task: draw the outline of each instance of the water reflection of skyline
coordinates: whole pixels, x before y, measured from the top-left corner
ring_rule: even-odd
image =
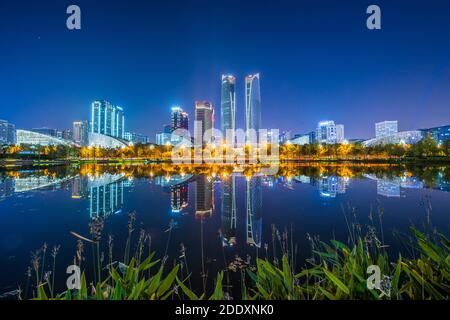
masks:
[[[258,244],[258,233],[253,229],[254,222],[258,220],[262,205],[261,187],[272,188],[276,185],[295,191],[295,184],[307,184],[315,187],[322,198],[334,198],[341,194],[345,194],[352,180],[351,176],[347,177],[331,174],[310,175],[306,174],[280,176],[260,176],[256,174],[250,175],[242,173],[226,173],[217,175],[201,174],[170,173],[147,178],[151,182],[164,188],[170,192],[170,210],[173,214],[186,213],[189,203],[189,185],[195,182],[195,216],[200,219],[205,219],[211,216],[215,210],[214,201],[214,184],[218,182],[221,186],[220,197],[220,210],[222,214],[222,234],[224,246],[233,245],[236,241],[235,234],[237,216],[236,193],[236,180],[244,176],[247,181],[245,200],[245,216],[248,221],[247,226],[250,233],[248,243]],[[89,209],[91,217],[106,216],[121,212],[124,199],[123,193],[125,188],[132,183],[132,175],[118,172],[111,173],[107,172],[92,174],[69,174],[65,176],[47,175],[34,175],[32,171],[24,171],[12,176],[0,177],[0,200],[17,194],[35,191],[53,191],[72,188],[72,199],[90,199],[90,205]],[[450,191],[450,184],[445,178],[443,173],[439,171],[432,177],[432,183],[426,183],[419,177],[406,172],[394,176],[372,173],[362,173],[360,177],[375,181],[377,185],[377,194],[384,197],[395,198],[406,196],[403,189],[421,189],[426,188],[444,191]]]
[[[75,176],[69,176],[62,178],[58,178],[51,176],[38,176],[28,175],[24,177],[3,178],[0,182],[0,199],[4,199],[15,194],[23,194],[29,192],[45,192],[71,189],[71,198],[75,200],[80,199],[89,200],[89,212],[90,218],[105,217],[115,214],[121,213],[124,199],[124,188],[130,180],[126,178],[124,174],[112,174],[106,173],[99,176],[94,176],[90,175],[84,176],[79,175]]]
[[[364,176],[369,179],[376,181],[377,185],[377,193],[378,195],[390,198],[395,198],[402,197],[402,189],[422,189],[425,187],[423,182],[416,177],[403,176],[399,177],[393,177],[389,178],[385,177],[378,177],[372,174],[365,174]]]
[[[107,173],[100,176],[78,176],[72,179],[72,199],[89,199],[89,212],[90,218],[105,218],[112,215],[121,213],[124,200],[124,188],[129,179],[125,178],[124,174],[111,174]]]

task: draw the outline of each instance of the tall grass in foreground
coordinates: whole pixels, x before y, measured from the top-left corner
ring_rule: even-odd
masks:
[[[311,259],[297,273],[293,270],[291,257],[283,251],[281,261],[257,258],[255,267],[241,270],[240,285],[243,299],[281,300],[370,299],[414,299],[423,300],[434,299],[441,300],[450,298],[450,241],[441,233],[431,238],[415,229],[411,229],[412,242],[410,244],[412,259],[399,255],[392,261],[386,252],[369,237],[355,236],[350,247],[334,239],[327,243],[313,240],[313,250]],[[154,252],[143,259],[143,244],[147,241],[142,234],[134,256],[129,253],[130,246],[127,241],[125,259],[130,258],[129,263],[112,263],[110,258],[106,270],[106,277],[88,285],[84,271],[81,277],[81,288],[77,290],[69,290],[55,295],[53,281],[48,277],[39,274],[39,262],[35,266],[37,284],[33,297],[40,300],[52,299],[79,300],[122,300],[189,299],[194,300],[205,299],[222,300],[228,297],[223,284],[224,272],[219,272],[215,278],[215,287],[209,294],[194,292],[189,284],[190,274],[183,271],[183,263],[168,265],[166,259],[154,259]],[[377,265],[382,272],[381,290],[367,289],[367,268],[372,265]]]
[[[334,300],[343,299],[417,299],[421,300],[430,299],[449,299],[450,293],[450,243],[447,238],[439,233],[440,243],[432,243],[424,234],[412,228],[415,241],[417,258],[408,259],[399,255],[397,261],[391,262],[386,254],[378,253],[374,255],[370,251],[363,238],[358,239],[357,244],[351,248],[338,241],[332,240],[330,244],[320,242],[314,253],[314,261],[310,261],[311,266],[306,268],[295,274],[291,271],[287,258],[283,256],[282,267],[278,268],[266,260],[258,260],[256,273],[248,272],[254,283],[255,288],[249,290],[254,293],[253,298],[268,299],[308,299],[315,300],[330,299]],[[375,290],[368,290],[367,285],[367,268],[372,265],[379,265],[383,278],[380,285],[383,291]]]

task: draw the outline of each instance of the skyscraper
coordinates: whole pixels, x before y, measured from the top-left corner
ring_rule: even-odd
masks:
[[[213,106],[211,102],[203,101],[195,101],[195,114],[194,137],[194,143],[201,145],[204,143],[204,135],[207,130],[211,130],[213,128],[214,120],[214,111]]]
[[[226,130],[235,130],[236,126],[235,124],[236,108],[236,97],[235,88],[236,78],[231,75],[222,75],[221,96],[221,129],[224,139],[226,139]]]
[[[332,121],[322,121],[318,123],[317,129],[316,140],[318,143],[333,144],[340,143],[344,142],[345,137],[344,136],[344,125],[340,124],[335,124],[335,122],[331,120]]]
[[[69,140],[72,141],[73,139],[73,131],[69,129],[64,129],[61,133],[61,138],[65,140]]]
[[[88,144],[88,131],[89,133],[88,121],[84,120],[85,121],[77,121],[73,122],[73,139],[76,144],[83,146],[87,146]]]
[[[396,121],[384,121],[375,124],[376,138],[381,138],[390,136],[396,133],[398,133],[398,122]]]
[[[91,108],[91,132],[106,135],[117,138],[124,139],[124,113],[122,108],[117,106],[113,105],[107,101],[103,100],[97,100],[92,103]]]
[[[331,144],[335,143],[336,139],[336,127],[334,121],[322,121],[318,123],[317,132],[317,139],[318,143],[324,143]]]
[[[15,125],[8,122],[9,121],[4,120],[0,120],[0,144],[15,144],[16,142],[16,134]]]
[[[182,107],[176,106],[171,108],[171,132],[172,132],[178,129],[183,129],[188,130],[189,128],[189,117],[187,113],[183,111]]]
[[[336,127],[336,143],[343,143],[345,140],[344,125],[340,124],[337,124]]]
[[[246,112],[246,119],[247,141],[249,138],[249,130],[254,129],[257,136],[254,142],[258,142],[258,134],[261,127],[261,107],[260,84],[260,76],[258,72],[257,74],[253,75],[249,75],[245,78],[246,98],[245,96]]]

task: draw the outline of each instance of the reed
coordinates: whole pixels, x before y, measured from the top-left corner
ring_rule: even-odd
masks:
[[[235,271],[239,271],[241,299],[260,300],[377,300],[385,299],[398,300],[447,300],[450,296],[450,242],[443,234],[435,233],[430,236],[411,227],[411,241],[409,245],[414,257],[408,258],[398,255],[393,261],[370,229],[366,236],[356,235],[349,246],[335,240],[323,242],[311,238],[312,256],[300,270],[295,271],[293,267],[293,257],[286,254],[292,251],[292,244],[287,235],[282,236],[273,228],[275,238],[284,253],[280,260],[256,258],[256,264],[252,266],[249,258],[245,261],[237,257],[234,263]],[[80,290],[68,290],[59,294],[54,294],[54,285],[49,285],[39,272],[39,260],[45,258],[35,253],[33,262],[37,283],[34,298],[40,300],[53,299],[76,300],[155,300],[160,299],[223,300],[229,298],[223,279],[225,271],[219,271],[215,277],[212,292],[195,293],[189,283],[192,274],[182,272],[180,263],[170,268],[166,265],[167,255],[162,260],[156,259],[154,251],[141,261],[145,253],[139,244],[129,263],[109,263],[106,268],[107,274],[103,279],[87,286],[86,273],[82,273]],[[374,265],[379,266],[382,276],[380,290],[367,288],[368,268]],[[153,267],[158,267],[158,272],[153,275],[148,271]],[[142,235],[141,243],[147,239]],[[284,245],[291,243],[290,249]],[[78,258],[80,265],[82,259]]]

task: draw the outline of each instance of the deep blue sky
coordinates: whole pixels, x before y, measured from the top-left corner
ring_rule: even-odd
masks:
[[[254,0],[158,0],[96,1],[64,0],[44,1],[0,0],[0,119],[7,119],[21,128],[46,126],[69,129],[73,120],[89,119],[90,102],[95,99],[106,99],[123,107],[126,113],[126,129],[147,134],[152,138],[169,120],[170,107],[178,103],[193,116],[194,100],[211,100],[216,108],[216,124],[220,118],[220,73],[232,73],[237,77],[238,95],[237,115],[239,127],[244,125],[244,78],[247,73],[261,72],[262,118],[264,127],[303,133],[314,129],[318,120],[332,119],[345,125],[347,138],[368,138],[374,135],[374,121],[399,119],[400,130],[450,124],[450,0],[391,0],[387,1],[343,0],[274,1]],[[369,31],[366,27],[366,7],[377,3],[382,9],[382,31]],[[66,30],[66,7],[71,4],[80,5],[82,12],[82,31]]]

